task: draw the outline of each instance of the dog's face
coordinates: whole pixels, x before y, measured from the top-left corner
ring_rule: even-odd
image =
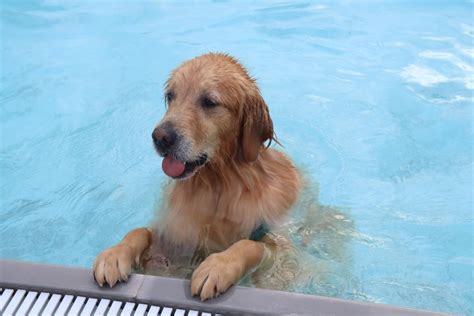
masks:
[[[274,139],[273,128],[266,104],[263,100],[255,83],[240,64],[232,58],[223,54],[208,54],[186,61],[172,73],[167,83],[165,91],[165,99],[167,106],[167,112],[152,134],[155,147],[159,154],[164,157],[163,164],[163,170],[169,176],[176,179],[182,179],[190,177],[201,167],[209,163],[225,162],[231,159],[248,162],[252,162],[257,158],[260,147],[265,141]]]

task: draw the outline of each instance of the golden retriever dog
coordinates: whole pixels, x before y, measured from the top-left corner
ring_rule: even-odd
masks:
[[[183,275],[191,275],[191,293],[204,300],[218,296],[242,278],[260,267],[272,265],[278,247],[266,233],[277,228],[297,199],[302,185],[300,174],[288,157],[284,153],[268,147],[270,143],[276,140],[268,108],[254,80],[237,60],[226,54],[208,53],[185,62],[172,72],[165,89],[166,113],[152,133],[153,143],[159,155],[163,157],[162,168],[165,174],[174,180],[168,185],[161,210],[163,215],[152,228],[138,228],[128,233],[121,242],[98,255],[93,267],[95,280],[102,286],[107,282],[111,287],[119,281],[126,281],[133,268],[140,268],[147,272],[156,272],[183,269]]]

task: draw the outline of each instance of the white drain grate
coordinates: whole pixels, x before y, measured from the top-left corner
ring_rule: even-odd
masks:
[[[193,316],[210,316],[214,314],[193,310],[188,310],[164,306],[160,306],[138,303],[96,298],[81,296],[65,295],[42,292],[28,291],[21,289],[5,289],[0,291],[0,315],[7,316],[92,316]]]

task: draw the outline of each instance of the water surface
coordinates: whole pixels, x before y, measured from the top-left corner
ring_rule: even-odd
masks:
[[[468,1],[297,1],[134,2],[118,1],[2,1],[1,5],[0,123],[0,258],[83,266],[90,266],[97,253],[120,239],[130,229],[145,225],[151,220],[164,177],[158,159],[151,146],[150,132],[164,112],[162,87],[170,71],[182,61],[208,51],[223,51],[238,57],[258,80],[272,115],[278,136],[288,153],[318,186],[320,206],[339,211],[351,220],[352,226],[341,232],[345,237],[344,256],[337,256],[320,233],[303,251],[334,268],[324,283],[309,282],[294,290],[343,298],[465,314],[474,313],[473,269],[472,142],[474,55],[473,3]]]

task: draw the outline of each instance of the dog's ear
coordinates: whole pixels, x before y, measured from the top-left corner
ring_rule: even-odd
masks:
[[[271,144],[272,140],[275,140],[272,121],[270,117],[268,108],[257,87],[252,92],[247,95],[243,109],[241,133],[241,155],[245,162],[252,162],[256,160],[258,156],[260,148],[265,142],[269,141],[267,147]]]

